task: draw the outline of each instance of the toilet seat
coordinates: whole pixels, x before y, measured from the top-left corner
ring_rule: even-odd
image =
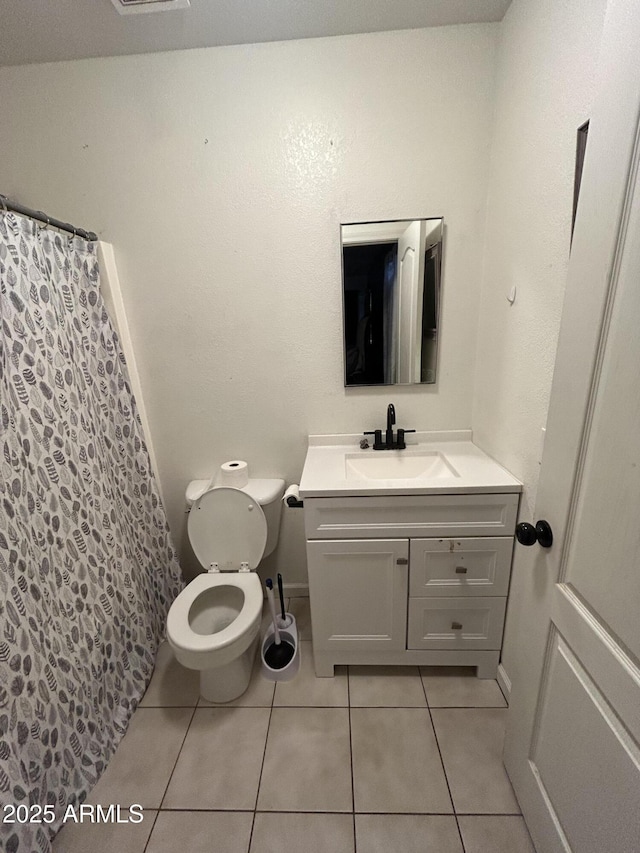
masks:
[[[262,588],[259,576],[255,573],[221,573],[201,573],[178,595],[169,611],[167,619],[167,635],[179,662],[188,668],[202,669],[203,656],[213,652],[218,666],[231,661],[247,649],[255,637],[260,624],[263,602]],[[192,629],[190,622],[191,610],[198,597],[211,590],[225,586],[240,589],[245,597],[238,614],[232,622],[220,631],[208,634],[198,633]]]
[[[252,570],[256,568],[263,556],[267,540],[267,521],[261,506],[256,500],[244,491],[228,487],[218,487],[205,492],[192,506],[188,519],[188,534],[194,553],[201,565],[211,571],[227,571]]]

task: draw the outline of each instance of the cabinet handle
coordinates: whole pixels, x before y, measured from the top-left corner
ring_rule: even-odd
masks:
[[[456,566],[455,571],[455,573],[460,574],[466,574],[467,572],[467,567],[461,566]]]
[[[399,557],[398,559],[397,557],[396,564],[399,565],[407,565],[408,563],[408,558]]]
[[[451,626],[452,630],[459,630],[463,627],[461,623],[454,621]]]

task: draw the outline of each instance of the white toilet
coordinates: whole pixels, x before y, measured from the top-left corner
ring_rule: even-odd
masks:
[[[262,559],[273,551],[278,541],[284,482],[280,479],[249,479],[244,488],[214,487],[204,492],[191,506],[188,521],[188,536],[195,555],[206,572],[197,576],[178,596],[169,610],[167,621],[167,637],[177,659],[183,666],[200,671],[200,693],[206,699],[213,702],[228,702],[238,697],[247,689],[259,638],[263,601],[262,583],[255,570]]]

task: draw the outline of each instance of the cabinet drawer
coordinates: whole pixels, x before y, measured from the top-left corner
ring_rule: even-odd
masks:
[[[398,495],[390,496],[309,498],[305,499],[305,530],[307,539],[324,539],[416,537],[503,536],[513,536],[519,497],[517,493],[500,494],[446,495]]]
[[[439,596],[506,596],[508,591],[513,543],[512,537],[482,538],[414,539],[410,541],[410,597]]]
[[[487,597],[439,598],[409,598],[407,648],[414,649],[487,649],[497,650],[501,648],[506,598],[493,598]]]

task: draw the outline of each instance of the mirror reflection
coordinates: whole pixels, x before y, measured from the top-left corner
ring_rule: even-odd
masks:
[[[343,281],[343,313],[345,386],[432,383],[436,382],[436,371],[443,229],[443,218],[346,224],[341,226]]]

